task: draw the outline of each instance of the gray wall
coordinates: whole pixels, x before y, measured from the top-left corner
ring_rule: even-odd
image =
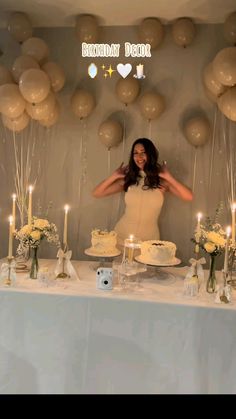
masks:
[[[161,238],[177,243],[178,255],[185,263],[192,256],[193,246],[190,241],[196,222],[196,213],[200,211],[209,215],[213,213],[218,203],[223,199],[225,206],[222,221],[223,225],[231,222],[228,201],[228,186],[226,176],[226,165],[227,159],[222,134],[223,130],[229,136],[235,135],[235,123],[226,120],[205,95],[201,80],[203,67],[212,60],[217,52],[226,45],[221,25],[198,25],[196,37],[192,45],[185,49],[179,47],[172,41],[170,27],[166,26],[166,34],[163,44],[152,53],[152,58],[123,58],[81,58],[81,49],[76,39],[72,28],[36,29],[33,34],[42,38],[50,45],[51,59],[63,65],[66,75],[66,85],[58,95],[61,108],[60,121],[50,129],[40,128],[35,121],[23,132],[17,135],[17,141],[34,142],[35,148],[32,160],[32,183],[36,175],[37,180],[33,196],[35,208],[38,201],[45,208],[49,202],[53,200],[53,207],[49,214],[50,219],[56,223],[61,234],[63,228],[64,204],[68,203],[71,208],[69,215],[69,243],[72,250],[74,259],[88,259],[83,252],[90,244],[91,228],[112,228],[122,211],[122,199],[118,196],[97,200],[91,196],[91,191],[96,184],[107,176],[109,167],[108,152],[98,138],[98,128],[101,122],[113,114],[127,127],[124,135],[125,151],[121,145],[111,150],[110,170],[114,170],[123,160],[127,163],[130,147],[136,138],[144,136],[149,137],[154,141],[160,152],[160,160],[167,160],[169,169],[175,177],[192,188],[195,148],[187,142],[182,132],[183,120],[202,112],[207,115],[214,129],[214,135],[208,143],[197,150],[196,182],[193,203],[188,203],[169,195],[166,198],[160,221]],[[92,62],[115,66],[119,62],[129,62],[134,65],[144,63],[146,79],[141,81],[142,93],[147,90],[157,91],[166,97],[166,110],[159,118],[150,124],[141,116],[138,105],[138,101],[125,107],[116,97],[115,86],[119,76],[116,72],[111,78],[104,79],[100,70],[96,79],[90,79],[87,74],[87,66]],[[11,195],[14,190],[14,173],[13,134],[0,124],[0,184],[1,188],[0,207],[0,255],[5,256],[7,252],[8,216],[11,211]],[[76,86],[83,86],[95,94],[97,105],[91,116],[82,122],[70,110],[70,98]],[[135,27],[105,27],[100,42],[114,43],[139,42]],[[20,49],[5,30],[0,30],[0,48],[5,52],[0,60],[10,67],[15,59],[20,53]],[[46,257],[55,257],[55,249],[43,244],[40,255]],[[212,163],[212,180],[210,185],[209,171]],[[82,174],[84,181],[79,181]]]

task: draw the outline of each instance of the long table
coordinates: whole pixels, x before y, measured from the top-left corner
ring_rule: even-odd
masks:
[[[79,281],[66,281],[58,280],[46,285],[37,280],[30,280],[26,274],[18,274],[15,286],[7,288],[0,284],[0,393],[35,394],[128,394],[190,394],[236,393],[236,294],[234,290],[232,304],[215,304],[215,295],[206,294],[203,284],[197,297],[188,297],[183,295],[183,280],[187,268],[162,268],[168,274],[165,279],[158,279],[158,272],[150,270],[142,276],[142,281],[134,287],[126,288],[116,285],[112,291],[96,290],[95,269],[95,262],[75,261],[74,265],[80,277]],[[53,261],[41,260],[40,265],[47,265],[53,269]]]

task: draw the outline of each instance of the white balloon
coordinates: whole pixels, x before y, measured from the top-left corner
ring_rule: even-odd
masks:
[[[174,41],[177,45],[185,47],[191,44],[195,36],[196,32],[195,26],[193,22],[190,18],[179,18],[173,23],[172,30],[172,34]]]
[[[5,84],[1,86],[0,87],[0,111],[4,115],[10,118],[16,118],[20,116],[24,111],[26,103],[20,92],[18,85],[14,84]]]
[[[19,132],[26,128],[28,126],[30,119],[26,112],[24,112],[17,118],[12,119],[4,115],[2,115],[2,117],[3,125],[7,127],[10,130],[15,132]]]
[[[236,45],[236,11],[228,16],[224,24],[224,35],[226,40],[235,45]]]
[[[19,80],[24,71],[25,71],[32,68],[40,69],[40,67],[38,63],[35,59],[28,55],[20,55],[20,56],[16,58],[13,64],[12,68],[12,72],[14,79],[16,83],[19,83]]]
[[[196,147],[204,145],[209,139],[210,138],[211,130],[210,124],[208,120],[205,116],[197,116],[199,117],[194,117],[190,119],[185,123],[184,128],[184,133],[186,138],[189,143]]]
[[[39,69],[29,69],[24,72],[21,76],[19,82],[19,87],[23,97],[30,103],[38,103],[42,101],[46,98],[49,93],[50,89],[50,81],[48,75],[43,71]]]
[[[222,84],[228,86],[233,86],[236,82],[236,47],[227,47],[229,48],[225,48],[218,52],[216,56],[213,61],[213,71],[215,76],[219,81]]]
[[[46,63],[41,68],[48,74],[51,84],[53,91],[56,92],[60,91],[63,87],[65,83],[65,74],[63,69],[61,66],[54,62],[51,61]]]
[[[36,37],[32,37],[28,39],[22,44],[21,50],[22,48],[22,54],[24,55],[28,55],[34,58],[40,65],[44,63],[47,59],[49,55],[49,49],[45,41],[40,38]]]
[[[219,108],[224,115],[229,119],[233,121],[236,121],[236,86],[230,88],[218,99],[217,103]]]
[[[0,86],[6,84],[12,83],[14,82],[13,78],[9,69],[4,66],[4,65],[0,63]]]
[[[25,14],[21,12],[16,12],[11,14],[8,23],[8,30],[12,37],[19,42],[22,42],[26,40],[32,36],[32,26],[30,21],[26,14]]]

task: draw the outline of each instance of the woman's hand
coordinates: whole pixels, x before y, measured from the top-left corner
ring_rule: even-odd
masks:
[[[120,166],[113,172],[113,175],[115,175],[116,179],[123,179],[125,176],[128,170],[128,166],[124,166],[124,162],[122,162]]]
[[[171,175],[168,169],[167,168],[167,162],[165,161],[164,160],[161,167],[161,171],[159,173],[159,177],[167,181],[169,181],[169,180],[171,176]]]

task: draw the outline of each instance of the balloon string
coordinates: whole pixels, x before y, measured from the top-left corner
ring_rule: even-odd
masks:
[[[111,152],[110,148],[108,148],[107,153],[107,172],[108,176],[110,176],[111,166]],[[113,200],[112,201],[112,203],[111,208],[108,200],[109,209],[108,207],[107,222],[107,227],[108,231],[110,230],[111,222],[111,216],[112,212]],[[114,195],[113,197],[112,199],[114,199]]]
[[[197,147],[195,147],[194,165],[193,172],[193,179],[192,188],[192,192],[194,192],[195,188],[196,175],[197,159]]]
[[[208,190],[208,194],[207,196],[209,197],[210,190],[212,181],[212,177],[213,163],[213,158],[215,149],[215,145],[216,129],[217,113],[218,107],[215,105],[214,121],[213,126],[213,135],[212,142],[211,153],[210,164],[209,173]]]
[[[151,127],[152,129],[151,124],[151,120],[148,120],[148,125],[149,123],[148,128],[148,134],[150,140],[151,138],[151,130],[152,132]]]
[[[122,160],[124,163],[125,159],[125,147],[126,129],[126,113],[124,110],[123,126],[123,130],[122,147]],[[120,218],[121,208],[121,201],[122,195],[120,192],[117,205],[117,215],[116,219],[118,222],[119,216]]]
[[[82,122],[83,124],[82,118],[79,123],[80,123],[80,134],[81,132],[80,139],[79,158],[79,168],[80,168],[79,172],[79,176],[78,195],[78,205],[79,209],[78,216],[78,238],[79,236],[80,230],[81,212],[81,196],[82,190],[81,192],[82,186],[81,188],[82,180],[82,175],[81,171],[82,165],[82,160],[83,142],[83,127]]]

